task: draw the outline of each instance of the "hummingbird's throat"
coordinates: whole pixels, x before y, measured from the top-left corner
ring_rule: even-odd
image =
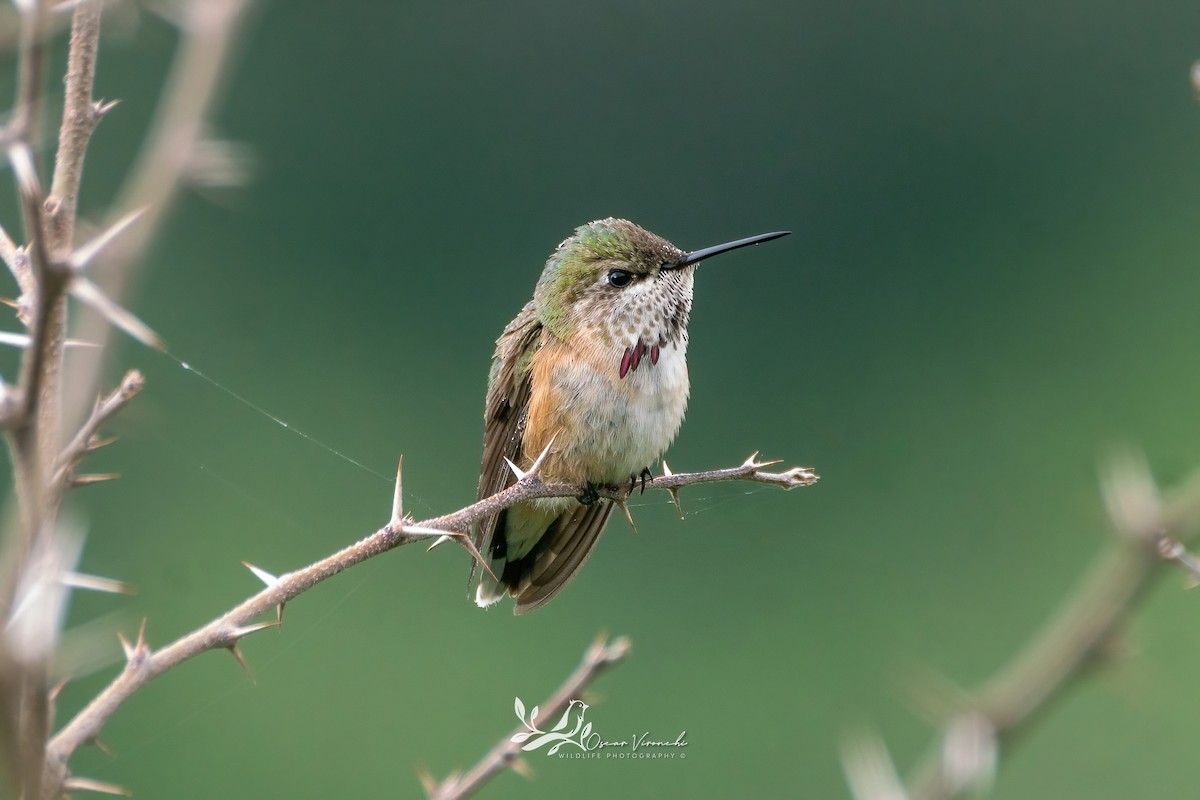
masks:
[[[636,345],[625,348],[619,367],[619,376],[622,380],[632,371],[636,371],[643,359],[648,356],[651,365],[656,365],[659,359],[660,349],[658,345],[647,346],[640,336]]]

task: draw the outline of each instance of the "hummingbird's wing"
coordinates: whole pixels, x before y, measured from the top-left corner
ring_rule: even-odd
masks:
[[[542,326],[538,319],[534,301],[530,301],[506,328],[497,341],[485,405],[485,426],[480,478],[477,493],[477,501],[503,490],[516,481],[505,459],[518,463],[521,459],[522,441],[531,393],[531,378],[530,363],[541,342]],[[481,520],[475,529],[475,544],[486,558],[495,526],[502,513]],[[470,576],[473,582],[476,566],[473,562]]]
[[[524,568],[528,571],[520,580],[514,611],[518,615],[534,610],[549,601],[572,579],[590,556],[614,506],[607,501],[598,501],[588,505],[578,505],[562,513],[550,526],[531,553],[523,561],[532,561]]]

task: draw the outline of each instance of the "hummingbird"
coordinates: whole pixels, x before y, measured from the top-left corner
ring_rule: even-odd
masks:
[[[486,395],[483,450],[477,500],[496,494],[518,480],[508,462],[526,471],[545,450],[540,473],[544,481],[579,484],[580,496],[523,501],[478,522],[473,540],[491,569],[481,571],[474,598],[480,607],[490,606],[509,594],[516,598],[514,613],[521,614],[541,607],[562,590],[589,557],[612,511],[613,503],[598,497],[598,487],[616,487],[653,477],[650,469],[677,435],[690,397],[686,353],[695,268],[700,261],[732,250],[785,236],[788,230],[763,234],[689,252],[625,219],[608,218],[581,225],[550,254],[531,299],[497,339]]]

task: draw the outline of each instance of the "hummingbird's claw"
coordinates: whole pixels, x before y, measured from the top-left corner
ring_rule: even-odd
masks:
[[[576,498],[582,505],[592,505],[600,499],[599,491],[596,485],[589,481],[584,486],[584,491]]]
[[[643,494],[645,490],[647,481],[653,481],[655,477],[649,467],[645,467],[638,476],[641,482],[640,493]]]

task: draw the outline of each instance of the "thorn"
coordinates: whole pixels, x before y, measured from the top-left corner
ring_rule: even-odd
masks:
[[[402,476],[403,454],[399,458],[396,476],[391,523],[394,528],[403,528],[403,507]]]
[[[108,320],[112,324],[143,344],[161,352],[166,352],[166,344],[160,336],[139,319],[112,300],[94,283],[78,274],[70,281],[69,291],[79,300],[89,305]]]
[[[410,534],[422,537],[465,536],[466,534],[459,532],[431,528],[415,525],[406,525],[401,528],[401,532],[405,534]]]
[[[279,578],[276,576],[246,561],[240,562],[265,584],[269,588],[273,588],[279,584]]]
[[[115,758],[114,751],[102,740],[97,735],[90,740],[90,743],[99,749],[104,754],[110,758]]]
[[[93,103],[92,108],[93,119],[97,122],[122,102],[119,98],[110,101],[98,100]]]
[[[137,594],[137,590],[131,584],[118,580],[74,572],[67,572],[61,577],[61,582],[68,587],[132,596]]]
[[[233,643],[226,648],[237,661],[252,682],[256,684],[256,680],[253,672],[236,643]]]
[[[101,473],[95,474],[76,475],[71,478],[70,487],[74,488],[115,480],[120,478],[120,473]]]
[[[102,232],[84,244],[80,246],[68,257],[67,262],[70,267],[77,271],[81,271],[107,246],[139,218],[148,208],[142,207],[126,214]]]
[[[839,749],[843,772],[850,787],[852,797],[856,800],[872,800],[876,798],[907,798],[907,793],[895,769],[894,763],[885,745],[875,732],[865,731],[858,733],[844,735]]]
[[[68,793],[76,791],[87,791],[128,797],[133,795],[131,790],[118,785],[81,777],[73,776],[63,782],[63,790]]]
[[[234,638],[235,642],[253,633],[269,628],[279,627],[280,621],[267,621],[244,626],[240,626],[231,630],[229,635]]]
[[[528,780],[534,779],[534,772],[527,759],[517,755],[509,765],[517,774]]]
[[[47,698],[51,703],[56,702],[58,697],[69,682],[69,678],[65,677],[62,678],[50,688],[47,694]]]
[[[493,571],[478,549],[471,537],[464,534],[461,538],[460,542],[474,560],[482,566],[494,580],[499,581],[499,578]]]
[[[557,435],[557,434],[551,436],[545,447],[533,463],[528,471],[522,474],[513,466],[513,470],[519,474],[519,479],[538,476],[543,463],[551,448]],[[513,463],[509,462],[511,468]]]
[[[18,301],[8,298],[0,297],[0,304],[10,307],[14,309],[20,309],[21,305]]]
[[[273,588],[279,584],[280,580],[278,577],[244,560],[241,563],[265,584],[269,588]],[[285,603],[281,601],[276,607],[277,614],[276,625],[281,625]]]
[[[505,457],[505,461],[515,476],[518,482],[525,479],[527,473],[518,468],[511,460]]]
[[[679,489],[676,487],[669,487],[668,491],[675,506],[681,520],[686,520],[685,516],[682,510],[679,495]]]
[[[622,498],[612,501],[618,504],[622,510],[627,521],[636,534],[638,531],[634,522],[626,500]]]
[[[136,655],[136,650],[130,643],[123,633],[118,631],[117,635],[126,658],[127,662],[132,662]]]
[[[762,462],[757,461],[760,451],[755,450],[742,465],[743,468],[758,470],[781,463],[783,463],[783,459],[778,459]]]
[[[40,181],[29,146],[22,142],[13,142],[8,149],[8,156],[22,194],[26,197],[40,198],[42,194]]]
[[[405,526],[400,530],[405,534],[414,533],[419,536],[437,536],[436,540],[427,548],[427,552],[447,541],[454,540],[459,542],[475,561],[482,565],[493,578],[498,578],[482,556],[475,544],[467,533],[414,526]]]
[[[427,549],[427,553],[431,551],[435,548],[451,540],[453,538],[448,535],[443,535],[432,543]]]
[[[678,492],[678,487],[668,487],[668,491],[675,506],[681,520],[685,520],[685,516],[682,510]],[[663,477],[670,477],[674,475],[664,458],[662,462]]]
[[[131,645],[122,632],[117,633],[126,657],[127,662],[132,663],[142,658],[149,653],[149,649],[146,644],[145,638],[146,618],[142,619],[137,638],[135,643]]]
[[[431,797],[437,792],[438,786],[436,781],[431,774],[425,767],[422,766],[417,768],[417,776],[426,794]]]
[[[14,332],[9,332],[5,331],[0,333],[0,345],[4,345],[19,348],[27,348],[31,341],[30,335]]]
[[[87,452],[94,452],[119,440],[118,435],[101,439],[94,437],[89,442],[85,448]]]

